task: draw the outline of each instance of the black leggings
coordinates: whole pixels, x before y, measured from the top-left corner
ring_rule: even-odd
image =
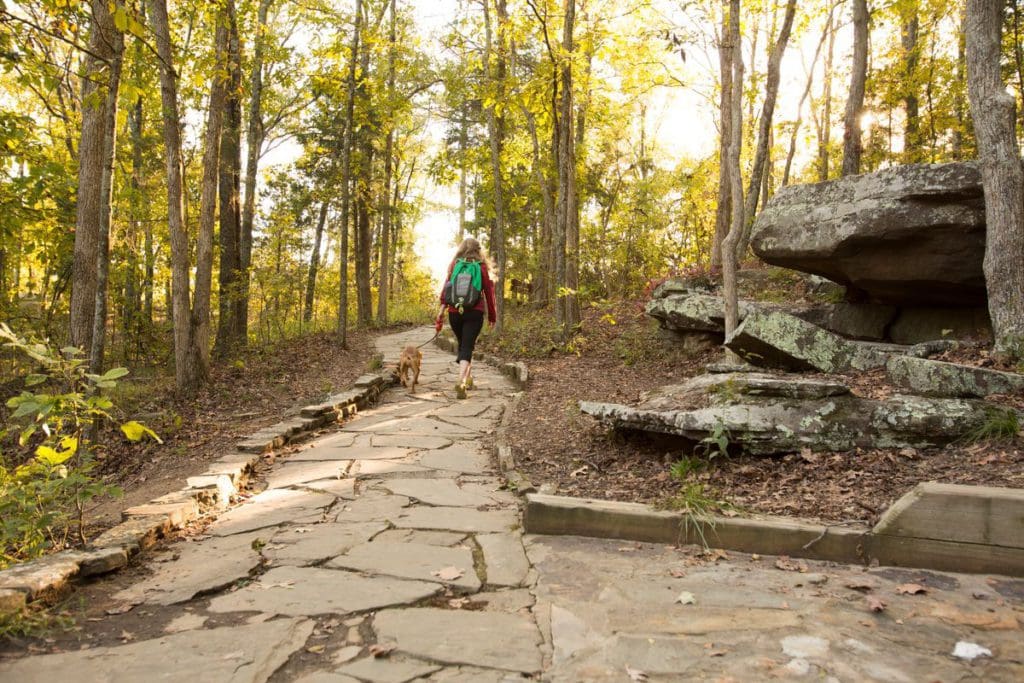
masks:
[[[471,361],[475,343],[483,327],[484,315],[481,310],[471,309],[461,314],[457,312],[449,312],[449,323],[458,341],[457,361]]]

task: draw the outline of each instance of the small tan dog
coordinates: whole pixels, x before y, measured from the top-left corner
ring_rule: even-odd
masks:
[[[415,388],[419,377],[422,358],[422,353],[415,345],[409,344],[401,351],[399,362],[399,375],[403,386],[410,387],[410,393],[415,393]],[[407,380],[407,376],[410,371],[413,374],[411,387]]]

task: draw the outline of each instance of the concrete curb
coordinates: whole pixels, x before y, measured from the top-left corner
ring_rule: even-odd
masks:
[[[352,415],[375,401],[386,387],[397,384],[398,378],[394,370],[388,369],[359,377],[350,389],[334,395],[319,403],[302,408],[298,416],[259,430],[236,443],[237,452],[229,454],[210,464],[206,472],[188,479],[184,488],[122,512],[123,521],[97,537],[83,550],[66,550],[0,570],[0,615],[19,612],[28,602],[59,594],[73,577],[105,574],[126,566],[130,558],[149,547],[173,530],[181,528],[207,512],[225,509],[244,486],[264,454],[305,436],[313,430]]]
[[[827,526],[778,517],[733,517],[715,516],[696,520],[678,512],[659,511],[649,505],[536,494],[526,495],[524,529],[528,534],[571,535],[671,544],[699,544],[735,551],[870,565],[875,564],[967,573],[987,573],[1024,577],[1024,548],[993,544],[986,539],[970,542],[885,533],[882,521],[875,528]],[[919,488],[937,485],[924,484],[897,501],[891,509],[908,509],[906,499],[920,496]],[[961,490],[950,494],[962,499],[978,498],[969,490],[977,487],[940,485]],[[953,529],[958,523],[952,518],[947,524]]]

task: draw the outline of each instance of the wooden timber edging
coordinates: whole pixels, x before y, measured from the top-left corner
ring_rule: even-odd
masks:
[[[286,444],[300,439],[318,428],[343,419],[374,403],[385,388],[397,384],[398,378],[394,369],[359,376],[350,389],[331,396],[322,402],[302,408],[297,416],[259,430],[236,443],[236,452],[227,455],[210,464],[206,472],[187,478],[185,488],[122,511],[122,522],[101,534],[84,549],[62,551],[0,570],[0,616],[19,612],[30,602],[58,594],[73,577],[87,577],[113,572],[127,565],[129,560],[174,530],[183,527],[206,513],[226,509],[245,485],[262,457]]]
[[[528,534],[571,535],[671,544],[695,544],[742,552],[869,565],[873,564],[969,573],[989,573],[1024,577],[1024,490],[922,483],[898,501],[874,528],[825,525],[778,517],[691,517],[682,513],[657,510],[648,505],[537,494],[527,494],[523,528]],[[1014,537],[990,538],[993,527],[1015,531]],[[922,510],[921,500],[932,502],[930,508]],[[993,494],[1002,504],[992,505]]]

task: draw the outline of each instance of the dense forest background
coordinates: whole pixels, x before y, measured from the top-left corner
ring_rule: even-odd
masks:
[[[335,330],[342,345],[349,327],[428,319],[438,274],[414,247],[416,239],[449,249],[466,233],[482,237],[502,273],[502,298],[529,297],[568,339],[589,302],[639,295],[649,282],[667,274],[722,265],[722,240],[736,226],[728,252],[743,257],[752,217],[779,187],[901,164],[975,158],[977,152],[967,90],[964,3],[946,0],[722,2],[663,0],[461,0],[438,4],[403,0],[297,1],[1,0],[0,7],[0,317],[18,334],[82,348],[94,373],[113,364],[171,369],[181,393],[192,394],[207,378],[212,357],[230,358],[237,349],[323,329]],[[1001,5],[1001,78],[1020,106],[1024,86],[1023,9],[1011,0]],[[423,233],[445,196],[458,197],[450,231]]]

